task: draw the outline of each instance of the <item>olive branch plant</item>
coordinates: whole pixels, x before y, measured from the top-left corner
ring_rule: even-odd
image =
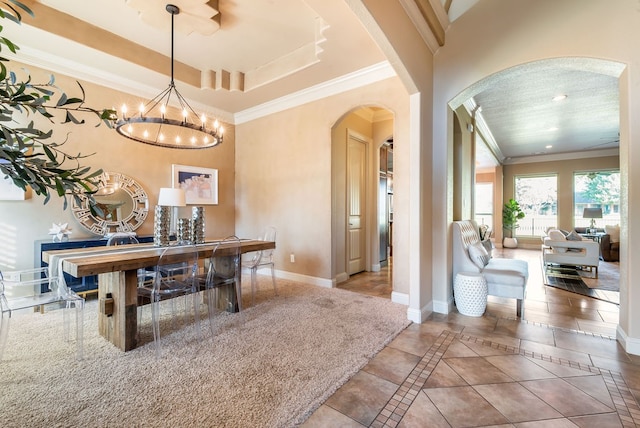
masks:
[[[78,198],[81,193],[91,198],[97,187],[101,169],[93,170],[89,167],[81,165],[81,161],[94,154],[71,154],[62,149],[69,135],[62,142],[56,142],[53,138],[53,131],[40,129],[34,122],[33,117],[41,117],[53,124],[56,119],[56,114],[65,116],[61,123],[79,125],[85,124],[85,120],[81,118],[84,114],[98,118],[96,126],[103,124],[111,128],[117,113],[112,109],[96,109],[85,105],[85,91],[80,83],[76,81],[81,95],[77,97],[69,96],[55,85],[55,79],[52,75],[47,83],[33,83],[30,74],[25,81],[20,81],[15,73],[7,68],[9,61],[2,53],[2,49],[7,49],[15,55],[20,48],[10,40],[0,35],[0,171],[5,178],[9,177],[15,185],[26,191],[28,185],[36,194],[44,196],[44,204],[48,203],[53,193],[64,199],[64,210],[68,205],[68,195]],[[0,17],[20,24],[22,20],[21,12],[34,16],[33,12],[25,5],[17,0],[1,0],[0,5]],[[0,24],[0,33],[4,30]]]

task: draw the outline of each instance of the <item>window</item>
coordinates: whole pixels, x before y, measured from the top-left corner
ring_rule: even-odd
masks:
[[[489,182],[483,182],[481,183],[476,183],[475,188],[475,220],[478,225],[486,224],[493,230],[493,183]]]
[[[539,236],[543,236],[548,228],[557,226],[557,174],[552,175],[536,176],[515,176],[515,198],[525,215],[523,219],[518,222],[519,227],[516,231],[516,236],[528,237]]]
[[[613,171],[581,172],[574,174],[574,227],[590,227],[592,220],[583,218],[584,208],[602,208],[602,219],[594,219],[596,228],[604,228],[605,225],[612,225],[619,224],[620,220],[620,175],[618,170]]]

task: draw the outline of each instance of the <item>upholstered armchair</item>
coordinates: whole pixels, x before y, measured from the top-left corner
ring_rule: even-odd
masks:
[[[620,231],[619,226],[605,226],[605,234],[600,237],[600,250],[601,256],[604,261],[610,262],[615,261],[619,261],[619,241]]]

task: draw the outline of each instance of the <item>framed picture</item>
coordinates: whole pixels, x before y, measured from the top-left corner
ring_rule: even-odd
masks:
[[[25,200],[26,196],[25,192],[20,187],[16,186],[10,178],[0,175],[0,200]]]
[[[218,173],[217,169],[213,169],[173,164],[172,167],[172,188],[182,188],[185,192],[187,205],[216,205],[218,202]]]

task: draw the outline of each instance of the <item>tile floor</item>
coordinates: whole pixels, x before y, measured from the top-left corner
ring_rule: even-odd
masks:
[[[530,276],[523,320],[515,319],[515,302],[491,297],[485,315],[479,318],[467,317],[456,312],[446,315],[434,314],[424,324],[412,324],[390,343],[350,380],[337,391],[304,423],[303,427],[470,427],[489,426],[512,427],[620,427],[640,426],[640,357],[626,354],[614,339],[618,313],[616,305],[544,286],[538,251],[500,250],[501,256],[524,258],[530,262]],[[340,287],[389,298],[390,272],[386,271],[357,276]]]

